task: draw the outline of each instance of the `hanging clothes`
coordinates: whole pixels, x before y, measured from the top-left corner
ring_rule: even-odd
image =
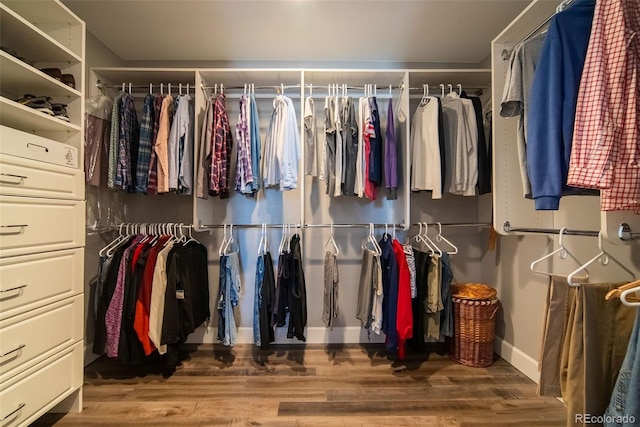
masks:
[[[154,105],[155,97],[151,94],[147,94],[144,99],[143,112],[142,118],[140,124],[140,137],[138,153],[138,158],[136,168],[136,193],[146,193],[148,184],[150,162],[153,149],[153,142],[152,138],[153,134],[154,118]]]
[[[440,150],[440,136],[444,135],[444,131],[440,126],[439,118],[442,110],[436,97],[426,96],[416,109],[413,116],[410,134],[411,154],[411,191],[432,191],[432,199],[441,199],[443,187],[441,161],[445,157],[445,153]]]
[[[177,361],[177,345],[185,342],[188,335],[209,318],[208,298],[208,281],[206,248],[194,241],[176,243],[167,236],[152,237],[139,235],[121,240],[119,245],[111,249],[112,253],[102,256],[98,279],[95,330],[93,352],[117,359],[124,366],[139,365],[157,349],[158,354],[168,354],[164,361],[170,365]]]
[[[344,195],[355,196],[356,171],[356,167],[358,148],[358,127],[354,103],[352,97],[344,97],[341,112],[342,116],[341,123],[342,123],[343,155],[343,166],[344,178],[342,192]]]
[[[176,99],[177,108],[172,122],[168,145],[169,173],[169,186],[170,190],[189,195],[192,191],[193,183],[193,108],[191,96],[187,94],[183,95],[179,95]]]
[[[254,93],[250,95],[250,111],[249,120],[250,140],[251,152],[252,178],[251,187],[254,194],[258,192],[261,187],[261,174],[260,170],[261,158],[261,152],[260,121],[259,119],[257,106]]]
[[[152,147],[150,155],[149,163],[148,178],[146,190],[146,194],[152,195],[157,193],[157,156],[155,150],[155,145],[159,129],[161,112],[164,95],[160,94],[155,97],[154,102],[154,111],[153,115],[154,119],[153,124],[153,129],[151,139],[152,143]]]
[[[300,236],[296,233],[291,239],[289,243],[289,251],[281,254],[278,265],[278,277],[276,303],[274,307],[272,322],[274,326],[281,327],[286,325],[286,313],[289,312],[289,322],[287,332],[287,338],[296,338],[301,341],[307,341],[303,333],[307,323],[306,286],[301,255],[300,240]]]
[[[90,185],[98,187],[101,185],[103,170],[104,153],[109,152],[107,151],[110,132],[111,120],[111,113],[113,109],[113,101],[108,97],[104,95],[88,98],[86,102],[85,139],[85,157],[84,166],[86,182]]]
[[[391,97],[388,103],[386,137],[384,144],[384,171],[385,183],[387,190],[387,200],[397,200],[397,194],[399,178],[398,161],[399,151],[396,139],[393,106],[393,100]]]
[[[397,313],[396,325],[398,341],[398,356],[400,360],[404,360],[405,356],[405,344],[408,339],[412,338],[413,334],[413,319],[409,269],[406,260],[403,247],[396,239],[392,239],[393,250],[398,268],[398,290]]]
[[[631,210],[640,215],[640,172],[638,166],[638,154],[640,150],[640,88],[638,84],[640,63],[640,42],[637,37],[640,30],[640,9],[636,0],[617,1],[606,0],[596,2],[587,52],[579,87],[567,184],[577,187],[601,189],[601,211]]]
[[[317,136],[316,117],[314,99],[310,96],[305,98],[303,119],[305,152],[305,174],[311,176],[318,176],[317,157],[317,142],[316,140]]]
[[[399,272],[397,259],[394,251],[392,239],[385,236],[378,242],[382,252],[380,258],[381,262],[383,290],[384,297],[383,304],[383,320],[382,329],[386,336],[386,350],[392,354],[397,354],[398,350],[398,337],[397,322],[398,306],[399,284]]]
[[[476,126],[476,132],[478,137],[477,150],[477,171],[478,175],[477,182],[477,194],[480,195],[491,193],[491,169],[489,153],[485,134],[482,102],[478,96],[469,96],[463,90],[460,97],[464,99],[469,99],[472,103]]]
[[[378,276],[375,266],[376,253],[365,248],[362,255],[363,257],[361,267],[360,281],[359,282],[356,314],[356,318],[361,321],[361,326],[367,330],[371,325],[371,316],[373,304],[373,290],[378,288],[377,280]]]
[[[368,97],[363,100],[363,166],[363,176],[364,196],[371,200],[376,200],[376,187],[371,177],[375,178],[375,174],[372,170],[372,161],[378,160],[374,156],[376,155],[372,142],[376,137],[373,114],[372,105]]]
[[[241,96],[239,103],[239,108],[238,121],[236,125],[237,154],[236,161],[235,189],[238,193],[251,195],[254,193],[252,184],[254,179],[253,172],[253,165],[252,156],[255,150],[252,150],[251,143],[251,106],[249,97],[246,94]]]
[[[229,191],[231,167],[231,157],[233,142],[226,107],[226,97],[223,93],[216,96],[213,105],[213,110],[212,139],[207,143],[211,144],[211,163],[209,172],[208,193],[212,196],[218,196],[222,199],[230,197]]]
[[[168,146],[171,122],[173,117],[174,107],[173,97],[169,94],[164,97],[162,101],[158,131],[154,145],[154,149],[157,161],[157,194],[169,192],[169,146]]]
[[[542,48],[546,39],[546,32],[542,32],[515,46],[511,54],[502,99],[500,113],[500,117],[518,117],[517,150],[519,160],[523,192],[524,197],[531,198],[531,186],[527,169],[526,134],[527,133],[529,112],[527,108],[534,74]]]
[[[237,252],[234,252],[221,256],[220,261],[219,287],[218,302],[218,338],[223,345],[232,347],[236,344],[237,336],[237,329],[233,311],[233,307],[238,305],[242,290],[239,267],[239,257]]]
[[[120,112],[122,108],[122,98],[124,94],[123,92],[119,92],[114,99],[111,117],[112,122],[110,132],[108,163],[108,180],[107,184],[109,189],[115,189],[116,187],[115,180],[116,182],[116,172],[119,160],[119,149],[120,121],[121,121]]]
[[[268,251],[258,257],[256,271],[256,279],[254,305],[254,320],[253,324],[254,336],[254,344],[264,350],[270,349],[270,343],[275,342],[275,337],[274,328],[271,322],[276,299],[276,291],[273,264],[271,253]]]
[[[340,313],[338,301],[339,287],[339,276],[337,262],[337,257],[335,253],[329,251],[325,252],[324,265],[324,293],[322,318],[324,326],[333,330],[333,324],[334,318],[338,317]]]
[[[324,114],[325,153],[326,189],[326,194],[330,196],[335,196],[336,180],[336,154],[337,130],[335,122],[335,99],[331,96],[325,97]]]
[[[551,19],[532,83],[528,109],[528,125],[526,131],[527,169],[531,184],[532,195],[537,210],[557,210],[562,194],[578,194],[583,192],[567,186],[567,180],[579,84],[582,73],[590,35],[596,0],[577,0],[568,8],[554,15]]]
[[[333,98],[332,105],[334,109],[332,116],[333,123],[332,125],[335,130],[335,157],[334,161],[335,173],[333,196],[342,196],[342,187],[345,179],[344,160],[344,146],[342,122],[341,109],[341,98],[337,96]]]
[[[263,162],[263,178],[265,186],[278,186],[281,191],[289,190],[297,188],[298,174],[298,166],[301,152],[299,132],[295,110],[292,100],[284,95],[278,95],[273,102],[274,109],[271,118],[265,141],[265,152]]]

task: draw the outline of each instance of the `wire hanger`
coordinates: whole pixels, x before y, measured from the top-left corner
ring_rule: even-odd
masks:
[[[573,278],[579,273],[586,270],[588,266],[589,266],[599,260],[602,265],[607,266],[612,261],[620,267],[624,272],[628,274],[632,281],[636,279],[635,273],[630,270],[614,257],[603,249],[603,238],[601,230],[598,234],[598,243],[599,253],[576,270],[569,274],[567,278],[568,284],[573,287],[579,287],[579,283],[574,283]]]
[[[558,253],[560,259],[564,260],[568,257],[574,261],[575,261],[578,266],[582,265],[580,261],[566,249],[563,242],[564,234],[568,229],[564,227],[560,229],[559,235],[559,239],[558,243],[559,247],[553,251],[535,260],[530,264],[530,268],[532,272],[540,274],[549,275],[547,276],[553,275],[553,272],[546,272],[535,268],[543,261],[552,258]],[[589,274],[585,268],[584,270],[586,274],[585,279],[586,277],[588,280]]]
[[[334,255],[339,255],[339,249],[334,239],[333,226],[333,224],[331,224],[330,229],[330,236],[326,243],[325,244],[325,249],[330,243],[333,250]]]

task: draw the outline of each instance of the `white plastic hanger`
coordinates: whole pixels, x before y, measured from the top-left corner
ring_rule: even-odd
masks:
[[[434,252],[434,250],[429,244],[426,240],[423,239],[423,224],[422,222],[418,222],[419,228],[419,230],[417,234],[412,238],[407,241],[409,244],[415,241],[417,243],[421,243],[425,246],[426,246],[429,251]]]
[[[333,249],[333,252],[336,256],[339,255],[339,249],[334,239],[333,228],[333,224],[331,224],[330,229],[330,236],[326,243],[325,244],[325,248],[330,244]]]
[[[640,283],[638,285],[632,288],[622,291],[620,298],[623,304],[633,307],[640,307],[640,299],[636,293],[640,292]],[[629,299],[630,295],[632,298],[632,300]]]
[[[363,242],[361,246],[362,250],[370,250],[378,256],[382,256],[382,251],[375,237],[374,232],[374,224],[369,222],[369,232]],[[370,244],[370,249],[369,247]]]
[[[222,254],[226,255],[233,252],[237,252],[239,251],[239,247],[236,243],[233,236],[233,224],[230,224],[229,235]]]
[[[289,239],[289,225],[283,223],[282,226],[282,237],[280,243],[278,252],[281,254],[287,253],[289,251],[289,247],[288,243]]]
[[[257,254],[259,256],[266,254],[268,250],[268,238],[267,227],[266,223],[263,223],[261,227],[261,237],[259,243]]]
[[[446,251],[446,253],[451,255],[459,253],[458,252],[458,247],[442,235],[442,224],[439,222],[437,222],[438,229],[438,233],[435,237],[435,241],[437,242],[441,242],[443,241],[447,244],[453,249],[449,251]]]
[[[603,239],[602,232],[598,232],[598,243],[599,253],[576,270],[569,274],[567,278],[568,284],[573,287],[579,287],[581,284],[573,282],[574,277],[579,273],[586,270],[588,266],[598,261],[604,266],[609,265],[611,261],[618,265],[623,271],[629,275],[631,281],[636,279],[635,273],[630,270],[614,257],[603,249]]]
[[[224,248],[226,247],[226,243],[228,238],[227,233],[227,224],[223,224],[223,238],[219,247],[218,253],[220,257],[224,255]]]
[[[99,256],[101,257],[105,255],[113,246],[117,246],[118,245],[123,241],[125,240],[126,236],[123,232],[123,228],[125,228],[125,224],[121,223],[119,226],[119,232],[118,236],[99,251]]]
[[[438,246],[428,235],[428,223],[424,221],[424,231],[423,238],[424,240],[429,242],[429,246],[433,247],[433,252],[435,253],[437,252],[440,257],[443,253],[443,252]]]
[[[547,276],[553,275],[553,272],[547,272],[536,269],[536,268],[541,262],[553,257],[557,254],[559,255],[559,258],[563,260],[569,258],[575,261],[578,266],[582,265],[580,261],[579,261],[568,251],[564,245],[563,240],[564,234],[568,228],[564,227],[560,229],[559,235],[559,239],[558,243],[559,247],[555,250],[535,260],[530,264],[530,268],[532,272],[540,274],[549,275]],[[585,268],[586,278],[588,278],[588,272]]]

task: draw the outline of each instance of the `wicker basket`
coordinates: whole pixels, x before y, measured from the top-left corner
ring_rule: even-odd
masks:
[[[472,284],[457,285],[452,290],[452,296],[454,323],[454,334],[450,341],[450,358],[464,365],[476,367],[487,367],[493,363],[494,355],[494,345],[496,321],[496,316],[499,306],[495,291],[486,285]],[[479,296],[489,296],[489,299],[480,299]]]

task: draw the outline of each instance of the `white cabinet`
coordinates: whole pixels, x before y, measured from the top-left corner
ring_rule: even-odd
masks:
[[[3,49],[0,53],[0,418],[3,426],[27,425],[57,405],[64,410],[80,411],[82,407],[84,312],[83,278],[85,230],[83,147],[85,24],[57,0],[36,0],[32,1],[0,0],[0,37]],[[50,102],[65,105],[68,117],[55,116],[18,102],[25,94],[50,98]],[[59,69],[58,73],[46,72],[42,69]]]

